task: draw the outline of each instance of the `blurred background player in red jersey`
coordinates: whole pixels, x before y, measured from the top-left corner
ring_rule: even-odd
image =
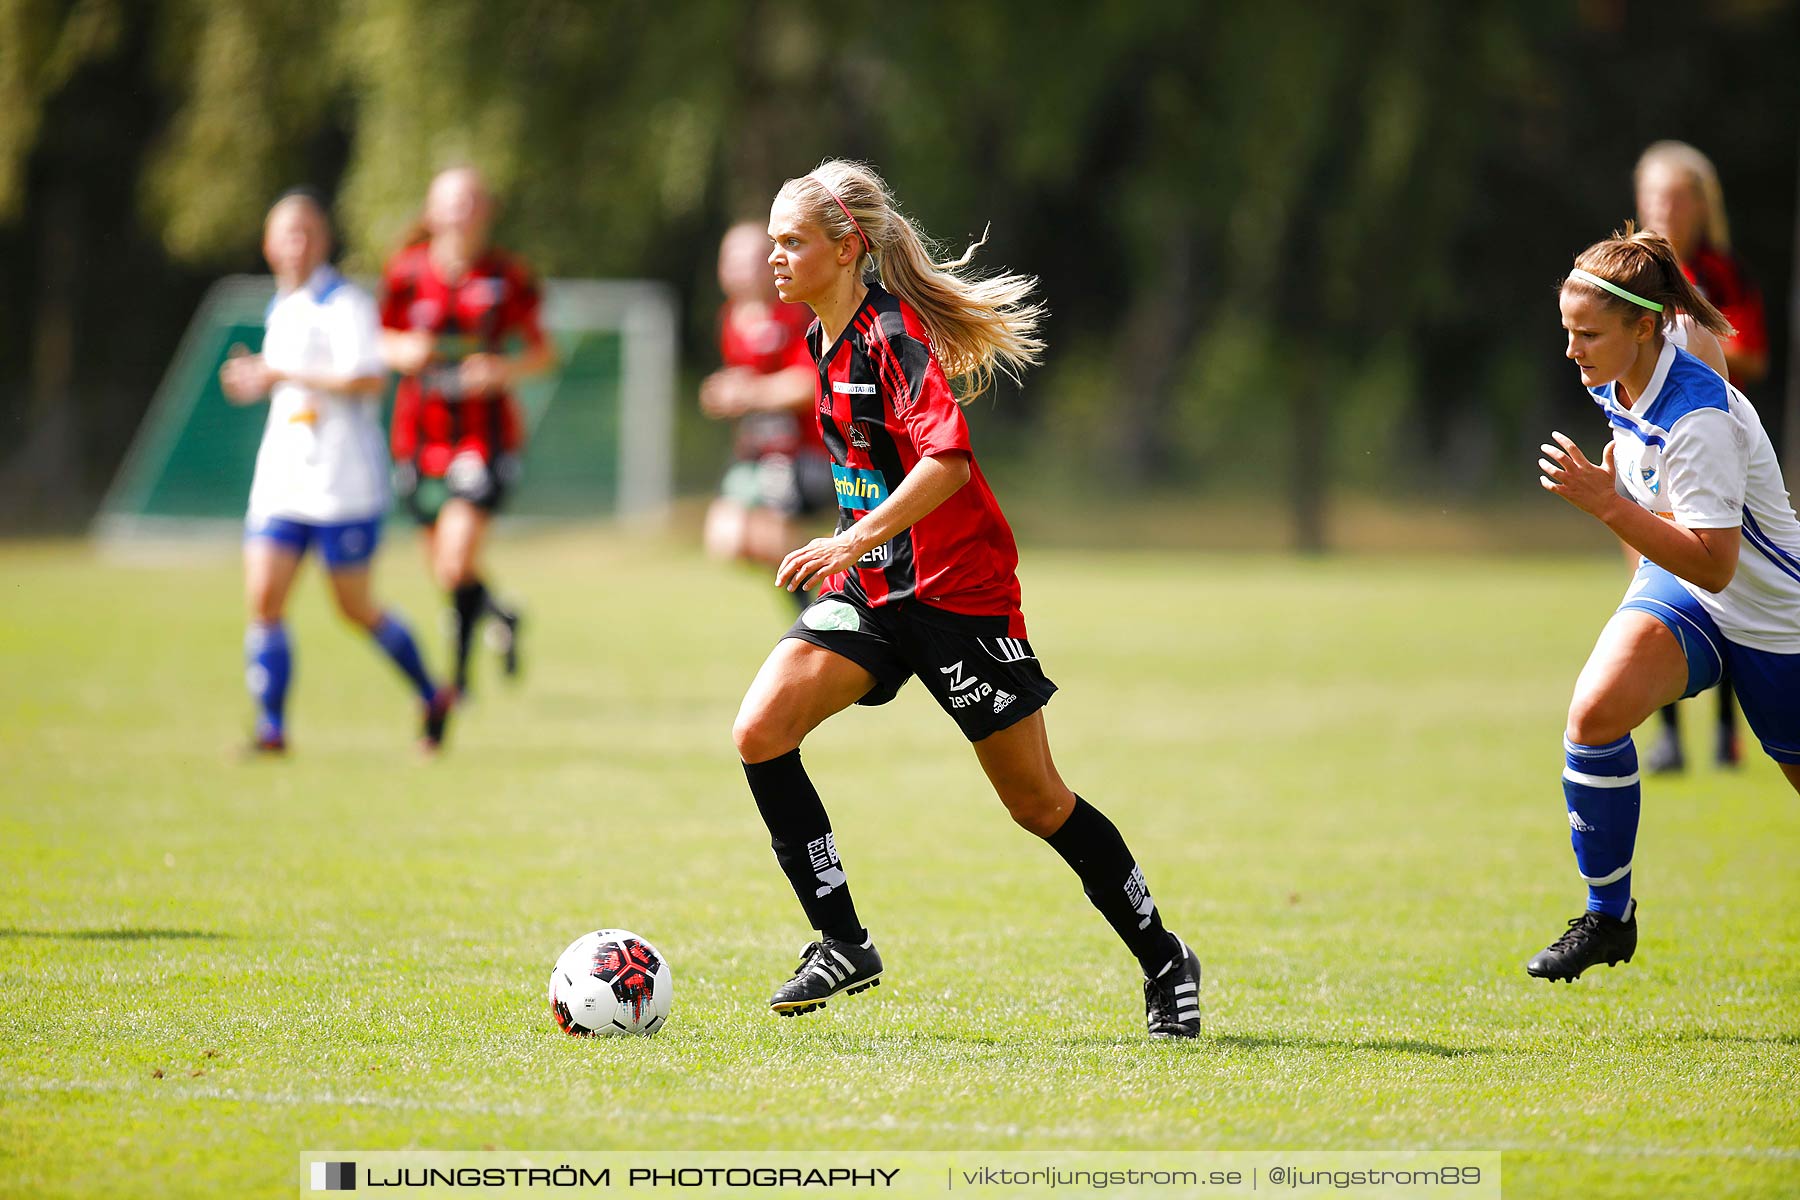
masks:
[[[451,599],[455,634],[455,686],[461,694],[468,690],[468,657],[474,634],[484,616],[495,616],[506,675],[518,674],[520,615],[497,600],[486,583],[480,560],[490,521],[516,477],[525,432],[513,389],[517,382],[553,367],[557,355],[540,328],[538,281],[519,260],[489,244],[496,204],[480,174],[471,167],[457,167],[439,173],[430,185],[419,233],[386,264],[381,302],[382,350],[387,363],[400,374],[391,437],[398,493],[424,530],[429,571]]]
[[[806,540],[802,521],[836,506],[829,461],[813,410],[818,383],[804,338],[814,316],[805,305],[781,302],[767,265],[768,239],[762,225],[743,221],[726,232],[719,249],[718,278],[726,300],[718,318],[722,367],[707,377],[700,389],[700,408],[709,418],[736,421],[732,461],[706,514],[704,546],[711,557],[774,566]],[[807,606],[806,592],[794,592],[800,608]]]
[[[1762,296],[1740,260],[1732,253],[1728,219],[1718,174],[1708,156],[1687,143],[1667,140],[1654,143],[1641,154],[1633,174],[1639,225],[1666,237],[1673,246],[1688,281],[1729,320],[1734,332],[1720,339],[1731,384],[1748,389],[1764,379],[1768,369],[1768,343]],[[1718,712],[1715,739],[1715,761],[1722,766],[1734,766],[1741,760],[1732,684],[1728,672],[1718,683]],[[1660,710],[1661,732],[1646,757],[1645,767],[1656,774],[1684,769],[1677,707],[1671,703]]]
[[[1712,162],[1696,147],[1677,141],[1659,141],[1646,149],[1635,166],[1634,180],[1640,225],[1662,234],[1673,244],[1685,275],[1731,324],[1736,332],[1721,339],[1733,384],[1740,387],[1761,383],[1768,371],[1768,342],[1762,296],[1740,259],[1732,252],[1729,227],[1720,181]]]

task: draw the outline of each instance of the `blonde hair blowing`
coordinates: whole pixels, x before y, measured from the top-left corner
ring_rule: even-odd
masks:
[[[1640,187],[1644,173],[1654,165],[1664,165],[1680,171],[1691,180],[1700,194],[1704,212],[1704,232],[1707,244],[1713,249],[1722,253],[1730,251],[1729,226],[1719,177],[1711,160],[1702,152],[1690,144],[1674,140],[1663,140],[1652,144],[1640,156],[1633,173],[1634,188]]]
[[[997,370],[1017,382],[1026,369],[1038,363],[1045,345],[1037,331],[1047,312],[1042,304],[1029,300],[1038,280],[1012,272],[980,277],[967,269],[974,254],[986,241],[986,233],[956,260],[935,261],[936,246],[896,207],[890,189],[874,170],[861,163],[828,159],[807,176],[788,180],[779,192],[835,241],[856,234],[863,247],[855,266],[861,278],[872,268],[883,285],[917,311],[941,365],[952,380],[967,381],[963,403],[987,391]]]

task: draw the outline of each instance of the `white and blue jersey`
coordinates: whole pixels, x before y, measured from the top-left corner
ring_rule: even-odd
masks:
[[[336,393],[281,381],[273,390],[248,504],[248,524],[253,532],[277,519],[320,526],[367,522],[380,517],[388,505],[389,460],[376,396]],[[379,345],[380,319],[373,300],[329,265],[321,265],[302,286],[277,295],[267,313],[263,357],[274,370],[311,376],[350,379],[386,376]]]
[[[1687,696],[1716,685],[1728,671],[1746,719],[1767,753],[1781,763],[1800,763],[1800,531],[1770,441],[1749,401],[1710,368],[1671,340],[1664,345],[1650,383],[1628,408],[1617,400],[1614,385],[1589,389],[1612,425],[1617,489],[1658,516],[1691,529],[1741,528],[1742,543],[1734,577],[1722,592],[1713,594],[1646,560],[1642,564],[1619,609],[1641,611],[1658,619],[1677,638],[1688,664]]]
[[[1742,545],[1734,578],[1717,595],[1684,580],[1681,584],[1729,641],[1760,651],[1784,655],[1800,655],[1800,528],[1772,445],[1752,404],[1713,370],[1670,340],[1666,342],[1647,388],[1626,407],[1615,398],[1615,384],[1588,389],[1612,426],[1617,484],[1619,492],[1660,517],[1690,529],[1742,528]]]

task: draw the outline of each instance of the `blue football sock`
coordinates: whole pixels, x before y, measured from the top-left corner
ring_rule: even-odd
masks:
[[[413,636],[402,620],[393,614],[384,612],[379,623],[372,632],[374,639],[411,682],[421,698],[428,703],[434,698],[436,687],[425,667]]]
[[[281,622],[268,623],[253,621],[247,628],[245,640],[246,683],[258,707],[257,736],[263,739],[277,739],[283,736],[285,699],[292,672],[292,658],[285,627]]]
[[[1606,746],[1585,746],[1565,740],[1564,791],[1578,869],[1589,888],[1588,911],[1625,919],[1631,899],[1631,872],[1640,811],[1640,790],[1637,753],[1630,735]]]

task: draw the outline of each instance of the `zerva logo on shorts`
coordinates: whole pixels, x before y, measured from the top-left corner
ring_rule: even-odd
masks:
[[[992,685],[965,671],[963,660],[959,660],[949,666],[939,668],[940,673],[950,677],[947,681],[950,693],[949,702],[953,708],[959,709],[977,704],[995,693]]]
[[[848,509],[865,511],[874,509],[888,497],[888,491],[883,476],[877,471],[842,466],[834,463],[832,469],[835,490],[841,505]]]

